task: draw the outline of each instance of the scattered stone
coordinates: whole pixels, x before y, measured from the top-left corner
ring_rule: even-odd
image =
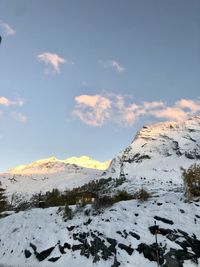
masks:
[[[65,254],[66,253],[64,249],[65,247],[60,245],[59,243],[58,247],[61,254]]]
[[[119,243],[118,246],[120,249],[125,250],[129,255],[133,255],[132,254],[134,250],[134,249],[129,246],[125,245],[126,244]]]
[[[171,220],[168,220],[168,219],[157,216],[154,216],[154,219],[159,221],[163,221],[161,222],[172,225],[175,223]]]
[[[29,250],[25,249],[24,253],[26,258],[29,258],[32,254]]]
[[[53,262],[55,262],[61,258],[59,257],[53,257],[49,259],[48,260],[48,261]]]
[[[107,240],[111,245],[115,247],[117,244],[117,243],[116,239],[111,238],[107,238]]]
[[[56,247],[51,247],[39,253],[37,253],[36,258],[40,261],[42,261],[48,257],[54,249]]]
[[[127,234],[126,230],[123,230],[125,240],[128,236],[128,232]]]
[[[138,240],[140,239],[140,236],[137,234],[131,231],[129,233],[130,235]]]
[[[65,244],[64,242],[64,248],[71,249],[71,245],[70,244],[66,242]]]
[[[92,221],[92,219],[90,218],[84,223],[82,224],[87,225],[89,225]]]
[[[31,248],[32,248],[35,253],[36,253],[37,249],[37,247],[33,244],[31,243],[29,244]]]
[[[75,227],[76,226],[69,226],[71,227],[67,227],[68,231],[72,231]]]

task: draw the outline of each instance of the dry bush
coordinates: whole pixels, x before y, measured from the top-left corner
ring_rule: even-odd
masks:
[[[143,189],[141,189],[137,192],[134,194],[134,198],[139,200],[143,202],[143,201],[147,201],[151,195],[149,192],[142,188]]]
[[[186,171],[184,168],[182,175],[184,182],[185,192],[187,196],[189,199],[193,197],[199,197],[200,195],[200,165],[194,164],[193,163]]]

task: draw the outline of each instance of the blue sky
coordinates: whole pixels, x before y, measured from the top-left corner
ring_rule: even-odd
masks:
[[[166,120],[179,120],[200,112],[199,86],[200,82],[200,0],[170,0],[166,1],[154,0],[61,0],[25,1],[0,0],[0,33],[2,40],[0,47],[0,171],[4,171],[10,167],[53,155],[62,159],[72,156],[88,155],[102,161],[109,159],[131,142],[136,132],[143,124]]]

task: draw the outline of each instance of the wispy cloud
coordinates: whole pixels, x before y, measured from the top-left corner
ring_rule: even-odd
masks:
[[[16,33],[16,32],[9,24],[2,21],[0,21],[0,26],[3,30],[6,36],[13,35],[17,34]]]
[[[15,98],[17,99],[12,100],[4,96],[1,96],[0,99],[0,108],[1,106],[3,110],[0,110],[0,116],[5,117],[3,116],[10,113],[13,119],[14,119],[20,122],[25,123],[27,121],[27,117],[23,114],[21,112],[14,110],[13,112],[13,109],[18,109],[23,106],[25,102],[24,100],[20,98]]]
[[[12,105],[17,106],[23,106],[24,102],[24,100],[20,98],[16,98],[15,100],[11,100],[6,97],[2,96],[0,98],[0,105],[5,106],[7,107]]]
[[[114,70],[119,73],[121,73],[125,71],[125,69],[118,61],[114,60],[108,60],[104,61],[102,60],[98,60],[98,62],[103,68],[108,69],[109,69],[109,68]]]
[[[38,60],[44,62],[48,67],[45,71],[46,74],[53,74],[58,73],[60,72],[60,68],[61,64],[65,64],[63,63],[69,64],[73,64],[73,62],[67,59],[62,58],[62,57],[55,53],[44,52],[44,53],[37,55]]]
[[[11,114],[14,120],[15,119],[17,121],[21,122],[22,123],[26,123],[27,121],[27,117],[23,114],[21,112],[13,111]]]
[[[138,118],[145,117],[149,117],[160,118],[166,120],[174,120],[176,121],[183,120],[190,116],[197,114],[200,110],[200,100],[184,99],[180,99],[170,106],[162,101],[154,101],[150,102],[146,101],[140,103],[133,101],[132,97],[122,95],[110,94],[108,95],[80,95],[75,98],[75,106],[73,111],[73,115],[79,118],[83,122],[88,125],[93,126],[102,126],[108,122],[112,122],[117,124],[123,127],[129,127],[133,125]]]
[[[0,105],[5,106],[9,106],[10,104],[10,100],[8,98],[4,97],[0,97]]]

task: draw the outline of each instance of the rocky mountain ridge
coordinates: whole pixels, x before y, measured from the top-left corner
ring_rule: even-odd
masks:
[[[124,150],[117,155],[112,161],[107,171],[107,175],[118,176],[124,176],[128,178],[139,177],[145,177],[149,179],[157,178],[159,176],[163,176],[174,179],[180,178],[181,171],[180,167],[186,168],[196,162],[200,162],[200,116],[195,116],[183,122],[166,122],[145,126],[139,131],[131,144]]]

